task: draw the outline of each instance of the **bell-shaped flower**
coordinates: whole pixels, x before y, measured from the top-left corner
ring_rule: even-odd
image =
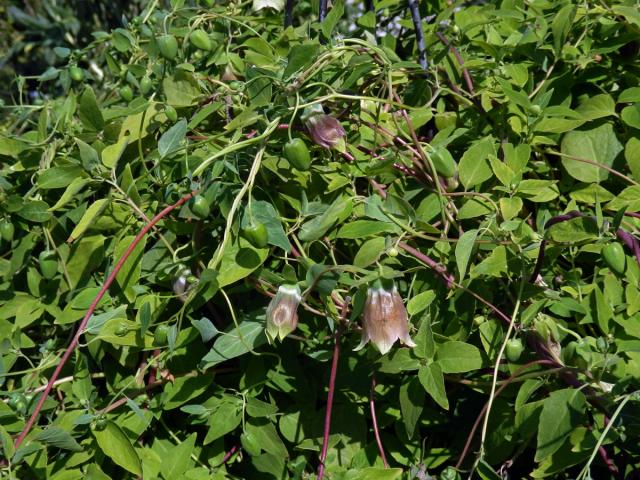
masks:
[[[311,137],[316,144],[328,149],[335,149],[342,152],[346,151],[345,138],[346,132],[338,120],[331,116],[324,113],[320,105],[315,105],[307,109],[302,117]]]
[[[284,284],[279,287],[275,297],[273,297],[266,311],[266,332],[269,342],[272,343],[277,339],[282,340],[290,333],[296,329],[298,320],[297,309],[302,298],[299,286],[295,285]]]
[[[409,335],[408,329],[409,325],[407,311],[393,281],[377,281],[369,287],[363,314],[362,339],[356,350],[362,349],[370,340],[382,354],[386,354],[398,339],[406,346],[411,347],[416,346]]]

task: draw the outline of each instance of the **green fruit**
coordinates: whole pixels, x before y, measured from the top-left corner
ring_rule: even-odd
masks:
[[[208,7],[212,7],[214,5],[215,1],[216,0],[201,0],[201,3],[206,6]]]
[[[241,232],[243,237],[252,244],[255,248],[265,248],[268,243],[268,233],[266,227],[262,222],[256,222],[244,228],[243,228]]]
[[[8,405],[12,408],[16,410],[25,410],[23,409],[26,408],[26,400],[25,396],[21,393],[13,393],[10,397],[8,401]],[[21,406],[25,407],[23,408],[18,408]]]
[[[203,197],[197,194],[192,200],[190,206],[191,210],[198,218],[202,219],[207,218],[210,214],[210,206],[208,201]]]
[[[623,274],[625,270],[625,265],[626,259],[625,255],[624,250],[621,244],[617,242],[611,242],[603,247],[602,252],[605,261],[611,270],[619,274]]]
[[[451,154],[447,149],[443,147],[439,147],[434,150],[431,154],[431,158],[437,173],[441,175],[446,178],[454,177],[457,169],[457,165]]]
[[[58,263],[57,256],[55,251],[45,250],[39,254],[38,258],[40,270],[44,278],[49,280],[53,278],[57,274],[58,270]]]
[[[229,82],[229,88],[230,88],[235,91],[238,91],[243,90],[244,85],[241,81],[237,80],[231,80],[233,81]]]
[[[177,119],[177,112],[173,106],[167,105],[164,110],[164,112],[167,117],[171,122],[175,122]]]
[[[147,75],[140,80],[140,90],[143,95],[146,95],[150,91],[152,87],[152,82],[151,80]]]
[[[84,78],[84,71],[80,68],[76,66],[71,66],[69,69],[69,74],[72,80],[76,82],[81,82]]]
[[[0,237],[7,242],[11,242],[14,236],[15,228],[13,224],[7,220],[4,220],[0,225]]]
[[[202,50],[209,51],[212,49],[212,45],[211,40],[207,33],[203,29],[199,29],[192,32],[189,39],[192,45],[197,48]]]
[[[293,167],[301,171],[305,171],[309,170],[311,162],[311,158],[309,150],[305,142],[301,138],[296,138],[291,140],[284,145],[283,152],[284,156]]]
[[[167,344],[167,340],[169,327],[166,325],[159,325],[155,330],[154,335],[154,339],[153,344],[156,346],[164,346]]]
[[[120,96],[124,101],[129,102],[133,99],[133,92],[130,86],[126,85],[122,87],[121,87],[119,91]]]
[[[399,253],[398,249],[395,247],[391,247],[387,252],[390,257],[397,257]]]
[[[540,115],[540,114],[542,110],[540,106],[535,104],[530,107],[530,113],[534,115]]]
[[[524,349],[524,347],[521,340],[516,338],[508,340],[506,347],[506,355],[507,359],[511,362],[517,362],[519,359]]]
[[[178,47],[178,43],[176,38],[172,35],[165,34],[160,36],[156,37],[156,40],[158,47],[161,56],[168,60],[173,60],[177,55]]]

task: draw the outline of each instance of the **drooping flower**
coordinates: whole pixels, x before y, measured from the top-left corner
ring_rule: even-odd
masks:
[[[363,314],[362,339],[356,350],[362,349],[370,340],[382,354],[386,354],[398,339],[406,346],[411,347],[416,346],[409,335],[408,328],[408,314],[401,298],[393,281],[376,281],[369,287]]]
[[[266,317],[266,332],[269,342],[272,343],[277,339],[283,340],[287,335],[296,329],[298,320],[297,309],[302,298],[300,288],[296,285],[284,284],[279,287],[275,297],[271,301],[267,308]]]
[[[327,149],[335,149],[339,151],[345,151],[346,147],[344,138],[346,134],[345,130],[337,119],[324,113],[320,105],[315,105],[306,109],[302,117],[308,130],[310,135],[315,143]]]

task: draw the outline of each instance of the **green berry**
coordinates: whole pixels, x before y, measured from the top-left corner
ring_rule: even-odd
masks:
[[[156,40],[158,47],[161,56],[168,60],[173,60],[177,55],[178,47],[178,43],[176,38],[172,35],[165,34],[157,37],[156,36]]]
[[[55,277],[57,273],[58,269],[58,262],[57,257],[55,251],[45,250],[39,254],[38,258],[40,270],[44,278],[49,280]]]
[[[159,325],[155,330],[154,335],[154,339],[153,344],[156,346],[165,346],[167,343],[168,333],[169,327],[166,325]]]
[[[301,171],[305,171],[309,170],[311,162],[311,158],[309,150],[305,142],[299,138],[294,138],[285,144],[283,151],[284,156],[293,167]]]
[[[81,82],[84,78],[84,71],[80,68],[74,65],[69,68],[69,74],[71,79],[76,82]]]
[[[505,351],[507,359],[511,362],[517,362],[519,359],[524,349],[523,344],[521,340],[517,338],[513,338],[508,340]]]
[[[164,110],[164,112],[167,117],[169,121],[174,122],[177,120],[177,112],[175,108],[169,105],[167,105]]]
[[[457,165],[450,152],[446,148],[442,147],[437,147],[431,154],[431,158],[437,173],[441,175],[446,178],[454,177],[457,169]]]
[[[122,87],[121,87],[119,91],[120,96],[124,101],[129,102],[133,99],[133,92],[130,86],[126,85]]]
[[[202,219],[207,218],[210,214],[210,206],[208,201],[202,196],[196,195],[192,200],[190,207],[192,212],[199,218]]]
[[[7,242],[11,242],[14,236],[15,228],[13,224],[9,220],[4,220],[0,225],[0,237]]]
[[[266,227],[263,223],[259,222],[254,222],[253,224],[243,228],[241,232],[243,237],[256,248],[263,248],[267,247],[268,241],[268,233]]]
[[[202,50],[209,51],[212,49],[212,45],[211,40],[207,33],[203,29],[199,29],[192,32],[189,38],[191,44],[195,47]]]
[[[146,95],[151,89],[153,85],[151,80],[148,76],[144,76],[140,81],[140,92],[144,95]]]
[[[602,252],[603,257],[606,263],[612,271],[620,275],[624,273],[626,260],[624,250],[621,244],[617,242],[611,242],[603,247]]]

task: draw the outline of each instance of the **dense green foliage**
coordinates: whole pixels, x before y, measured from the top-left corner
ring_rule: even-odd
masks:
[[[635,478],[640,467],[640,243],[640,64],[640,14],[634,1],[590,2],[510,1],[478,3],[420,2],[421,31],[417,33],[407,1],[335,2],[321,23],[318,2],[295,1],[294,12],[285,12],[284,0],[229,2],[152,1],[104,16],[77,17],[76,41],[66,46],[27,36],[14,15],[9,33],[15,38],[10,85],[0,131],[0,478],[37,479],[315,478],[327,446],[324,476],[331,479],[578,478]],[[182,198],[184,203],[161,219],[135,247],[91,317],[26,438],[18,438],[101,285],[150,218]],[[373,322],[371,292],[391,302],[385,320],[403,327],[405,302],[410,334],[382,356],[373,339],[358,351],[365,318]],[[40,56],[38,72],[23,71],[24,38],[30,38]],[[276,296],[269,312],[285,323],[265,334],[267,305]],[[323,432],[328,405],[333,407],[328,435]],[[50,23],[64,32],[75,23]],[[294,26],[282,26],[289,13]]]

